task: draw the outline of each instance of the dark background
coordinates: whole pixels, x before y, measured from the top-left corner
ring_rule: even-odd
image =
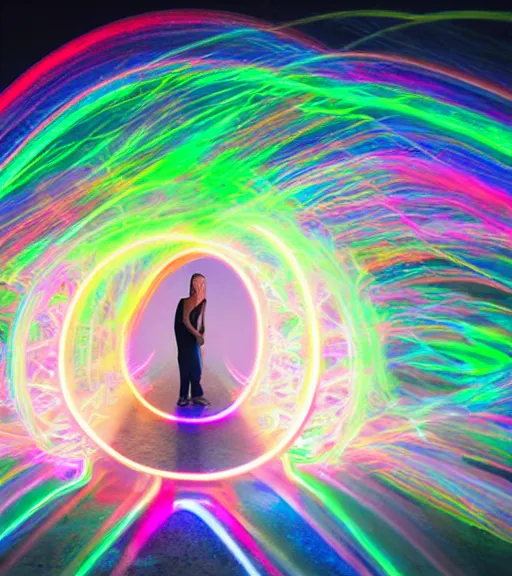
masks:
[[[236,12],[275,23],[286,22],[313,15],[337,11],[368,9],[382,9],[421,13],[428,13],[453,10],[504,10],[506,3],[495,0],[411,0],[407,2],[392,0],[386,2],[375,0],[306,0],[243,0],[227,2],[208,0],[190,0],[186,1],[166,0],[18,0],[0,0],[0,91],[4,89],[27,69],[64,44],[98,27],[120,19],[152,11],[175,9],[203,9]],[[329,38],[320,38],[324,43],[329,44]]]

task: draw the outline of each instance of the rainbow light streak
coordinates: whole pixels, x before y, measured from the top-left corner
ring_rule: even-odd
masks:
[[[366,574],[368,571],[361,559],[357,557],[344,540],[339,533],[333,533],[332,526],[325,525],[310,512],[306,510],[302,502],[303,498],[303,494],[293,494],[285,480],[286,476],[282,478],[271,477],[264,478],[266,484],[274,490],[284,502],[294,509],[303,519],[327,544],[336,554],[346,562],[359,574]],[[297,567],[289,567],[288,573],[296,572],[301,568]],[[273,554],[279,551],[274,549]]]
[[[9,569],[14,568],[21,558],[30,553],[30,550],[37,545],[37,540],[42,537],[44,533],[48,531],[70,514],[74,507],[90,495],[91,491],[95,489],[99,483],[103,480],[103,475],[97,474],[85,487],[80,490],[44,522],[40,523],[36,529],[32,531],[29,537],[25,540],[21,546],[17,548],[15,553],[10,556],[9,561],[3,568],[7,573]]]
[[[247,526],[243,518],[238,517],[230,511],[228,513],[228,508],[232,508],[231,503],[222,503],[211,498],[204,503],[204,507],[209,508],[214,514],[216,519],[224,528],[235,536],[237,542],[250,552],[253,558],[257,559],[265,573],[271,576],[280,576],[284,573],[274,565],[261,549],[257,542],[262,536],[253,525]],[[268,550],[268,542],[266,547]]]
[[[76,479],[62,484],[55,488],[50,490],[16,517],[16,519],[6,526],[5,525],[0,533],[0,542],[7,537],[26,522],[31,517],[37,512],[42,509],[53,501],[58,499],[86,484],[90,480],[92,472],[92,467],[84,465],[83,469]]]
[[[117,524],[114,525],[97,544],[92,552],[87,555],[87,560],[80,562],[77,566],[70,569],[69,572],[78,576],[84,576],[90,572],[104,553],[109,550],[112,545],[143,512],[150,504],[158,494],[161,486],[161,479],[155,478],[151,483],[150,487],[136,503],[132,506],[130,511],[119,518]]]
[[[170,11],[131,18],[91,32],[46,57],[0,95],[0,561],[7,571],[31,570],[53,547],[65,556],[49,572],[82,575],[95,571],[118,574],[137,569],[139,559],[150,562],[160,534],[179,524],[178,509],[194,513],[218,536],[204,546],[223,546],[247,574],[355,574],[475,576],[499,571],[510,556],[512,541],[512,170],[511,41],[498,32],[512,21],[511,13],[469,12],[417,15],[380,11],[356,11],[316,17],[280,27],[231,14]],[[143,363],[131,363],[131,339],[147,304],[166,275],[201,256],[216,258],[232,268],[246,287],[255,312],[257,341],[253,374],[248,377],[229,364],[225,367],[241,390],[228,408],[189,418],[152,404],[137,379],[149,380],[156,352],[149,351]],[[187,457],[220,430],[224,460],[190,468]],[[337,41],[335,49],[315,38],[317,22],[328,19]],[[162,425],[157,461],[145,441]],[[148,427],[129,429],[136,410]],[[58,535],[81,532],[73,548]],[[483,22],[492,23],[495,35],[486,38]],[[173,441],[180,449],[171,457],[166,450]]]
[[[164,488],[158,495],[153,502],[148,513],[144,515],[141,525],[125,550],[121,559],[112,574],[112,576],[122,576],[135,561],[139,553],[144,547],[153,534],[161,527],[173,512],[173,507],[174,493],[169,494]]]
[[[174,511],[184,510],[192,513],[205,522],[208,526],[225,545],[227,549],[231,552],[236,559],[245,570],[249,576],[260,576],[260,572],[256,568],[234,539],[229,534],[221,523],[215,517],[210,511],[193,499],[182,498],[177,500],[174,505]]]
[[[314,479],[309,479],[302,475],[298,475],[289,465],[286,466],[287,472],[295,481],[306,489],[311,491],[326,507],[331,513],[335,515],[360,544],[376,561],[386,574],[393,576],[403,576],[402,574],[378,547],[371,537],[362,531],[343,509],[336,499],[330,496],[327,490],[322,490],[322,483]]]

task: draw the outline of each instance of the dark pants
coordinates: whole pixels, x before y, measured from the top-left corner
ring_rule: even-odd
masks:
[[[203,391],[200,383],[202,374],[201,358],[199,344],[185,350],[178,350],[178,360],[180,375],[180,398],[188,398],[189,394],[189,388],[191,388],[191,394],[192,398],[203,396]]]

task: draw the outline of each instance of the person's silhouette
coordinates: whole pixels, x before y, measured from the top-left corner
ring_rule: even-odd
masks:
[[[183,408],[189,404],[189,390],[191,393],[191,399],[193,404],[201,406],[208,406],[209,402],[204,398],[201,384],[202,368],[202,353],[201,348],[204,343],[206,299],[206,278],[201,274],[197,273],[192,275],[190,282],[190,297],[180,299],[177,307],[174,326],[178,352],[178,361],[180,376],[180,390],[177,405]]]

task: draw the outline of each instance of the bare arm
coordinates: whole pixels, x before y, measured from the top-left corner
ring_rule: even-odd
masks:
[[[205,320],[206,304],[207,304],[206,300],[205,300],[201,310],[198,325],[202,331],[203,337],[205,333]]]
[[[192,302],[187,299],[184,301],[183,312],[183,322],[186,327],[198,340],[202,339],[202,335],[193,327],[190,321],[190,313],[193,307]]]

